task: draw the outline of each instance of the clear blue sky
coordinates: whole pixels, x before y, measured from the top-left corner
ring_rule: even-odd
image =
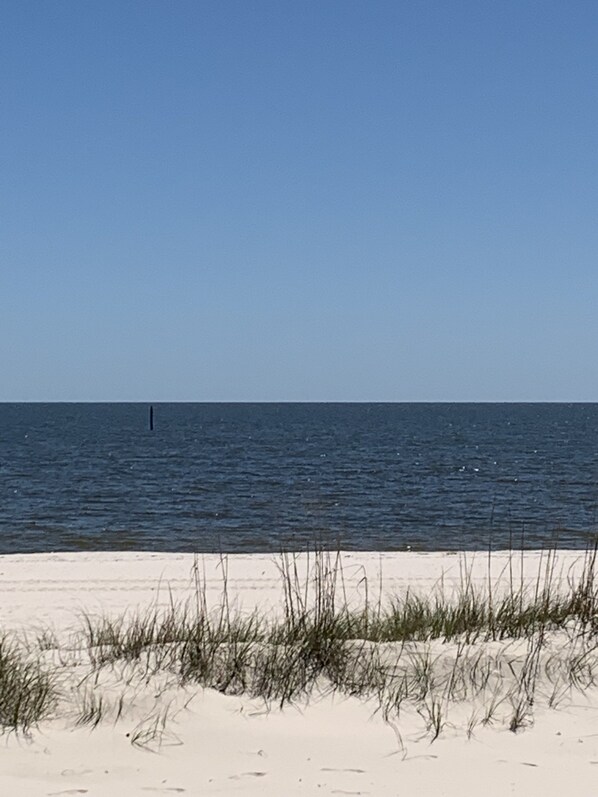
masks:
[[[0,4],[0,50],[2,183],[0,217],[0,400],[187,400],[598,401],[598,2],[558,1],[244,0],[3,0]]]

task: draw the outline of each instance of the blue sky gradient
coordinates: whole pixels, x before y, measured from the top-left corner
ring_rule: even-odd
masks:
[[[598,3],[590,2],[450,0],[401,2],[338,0],[275,1],[15,0],[0,4],[1,145],[3,166],[0,218],[0,400],[375,401],[598,401]]]

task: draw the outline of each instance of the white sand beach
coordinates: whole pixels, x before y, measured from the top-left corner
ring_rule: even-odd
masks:
[[[76,635],[85,614],[90,620],[154,608],[160,611],[195,600],[197,581],[200,577],[206,601],[215,609],[222,600],[224,578],[230,605],[247,617],[255,608],[276,616],[284,600],[279,557],[268,555],[201,556],[145,553],[58,553],[0,556],[0,616],[2,629],[41,654],[46,667],[58,673],[60,699],[52,713],[26,732],[5,732],[0,750],[0,795],[23,797],[78,794],[93,797],[129,797],[154,794],[223,795],[445,795],[449,797],[523,795],[594,797],[598,792],[598,690],[594,685],[557,691],[553,683],[539,684],[533,714],[513,733],[498,708],[495,719],[484,722],[485,701],[463,699],[443,715],[438,739],[430,730],[430,719],[415,705],[405,705],[396,716],[384,717],[376,700],[321,688],[307,699],[288,703],[281,709],[276,701],[225,693],[189,682],[181,684],[167,674],[119,662],[95,668]],[[467,582],[484,590],[491,583],[493,596],[522,583],[533,592],[546,565],[546,555],[494,553],[490,563],[486,554],[413,553],[346,553],[341,554],[343,600],[355,606],[412,591],[425,597],[440,589],[449,594]],[[584,571],[584,552],[562,551],[550,565],[551,589],[564,589]],[[454,655],[472,656],[474,651],[502,657],[506,649],[515,661],[526,641],[475,641]],[[433,639],[426,649],[439,659],[456,645]],[[291,562],[302,581],[314,563],[303,554]],[[545,643],[563,655],[576,640],[560,636]],[[552,658],[542,670],[549,680]]]

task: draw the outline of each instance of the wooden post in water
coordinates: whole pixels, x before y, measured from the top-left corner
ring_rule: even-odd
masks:
[[[149,412],[149,427],[150,431],[154,431],[154,410],[153,405],[150,405]]]

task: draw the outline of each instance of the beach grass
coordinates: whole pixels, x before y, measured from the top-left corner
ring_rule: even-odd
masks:
[[[18,731],[26,731],[42,719],[50,714],[55,705],[57,696],[53,676],[44,669],[39,659],[29,656],[14,642],[4,636],[0,641],[0,728]]]
[[[50,713],[57,703],[74,696],[76,723],[95,727],[109,717],[116,722],[127,713],[126,685],[136,680],[163,678],[164,688],[211,688],[228,695],[244,695],[279,707],[331,692],[368,700],[397,731],[398,739],[401,711],[416,712],[433,741],[448,728],[463,727],[470,737],[478,726],[497,724],[516,732],[532,724],[538,704],[556,710],[574,694],[595,688],[598,683],[598,584],[596,577],[597,545],[586,550],[581,571],[575,578],[556,573],[556,550],[543,552],[533,584],[514,577],[520,553],[512,550],[505,575],[506,587],[498,591],[492,576],[492,553],[488,554],[488,581],[475,587],[464,556],[459,587],[448,590],[441,581],[426,595],[412,591],[383,597],[381,587],[374,588],[362,576],[359,601],[348,599],[341,553],[317,549],[309,554],[307,570],[299,568],[299,555],[283,553],[278,560],[283,599],[280,613],[253,612],[246,615],[233,604],[227,584],[226,556],[221,557],[222,588],[218,602],[208,605],[206,582],[197,557],[192,570],[193,598],[182,605],[172,602],[166,609],[149,608],[117,617],[83,615],[81,627],[70,637],[70,650],[78,649],[87,668],[68,689],[57,687],[57,670],[39,663],[52,635],[39,635],[37,648],[26,653],[5,639],[0,644],[0,727],[25,730]],[[158,712],[134,735],[138,745],[164,734],[165,714]],[[102,695],[98,674],[109,671],[124,686],[117,699]]]
[[[194,567],[195,599],[182,606],[172,606],[165,612],[150,611],[127,618],[94,620],[86,617],[86,645],[97,668],[118,661],[143,662],[146,672],[167,670],[185,684],[195,684],[229,694],[243,694],[283,706],[327,690],[374,700],[386,719],[397,716],[405,706],[413,706],[425,719],[433,739],[443,732],[451,706],[468,702],[477,707],[467,727],[495,722],[499,714],[513,732],[533,722],[533,708],[541,698],[554,709],[573,692],[594,688],[598,677],[598,584],[595,579],[597,548],[587,549],[580,577],[557,583],[555,572],[556,551],[545,551],[532,587],[509,578],[507,591],[495,593],[491,579],[484,588],[475,588],[465,567],[459,588],[448,594],[440,584],[432,593],[395,595],[385,602],[363,582],[363,604],[351,607],[346,598],[342,560],[340,553],[315,550],[307,578],[300,576],[295,554],[281,554],[280,569],[284,599],[282,617],[256,613],[246,616],[231,607],[224,570],[221,601],[210,610],[197,560]]]

